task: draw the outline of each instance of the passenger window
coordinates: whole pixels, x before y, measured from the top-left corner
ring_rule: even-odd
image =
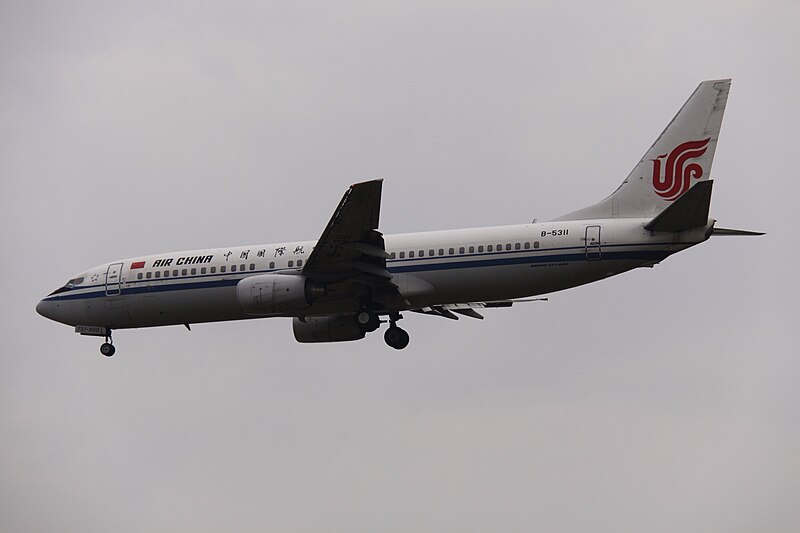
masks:
[[[303,262],[303,260],[302,259],[297,261],[297,266],[300,267],[302,266]]]
[[[276,268],[275,267],[275,262],[270,262],[269,264],[269,268],[272,269]]]
[[[155,274],[155,278],[160,278],[161,273],[160,271],[156,271]]]
[[[410,251],[409,254],[409,258],[413,258],[415,253],[414,251]]]
[[[237,270],[237,266],[234,264],[235,265],[231,265],[231,272],[235,272]]]
[[[253,263],[252,262],[249,266],[249,268],[251,271],[255,270],[255,264]]]
[[[186,276],[187,274],[187,269],[182,269],[182,273],[181,271],[182,276]]]
[[[167,276],[168,278],[170,273],[169,270],[165,270],[163,274],[166,279]]]
[[[392,259],[395,259],[396,256],[395,252],[393,252],[390,254],[390,258]]]
[[[484,251],[484,247],[481,245],[479,246],[478,247],[478,252],[480,253]]]
[[[245,264],[241,264],[240,267],[240,271],[245,271]]]
[[[288,267],[292,267],[294,266],[294,262],[293,260],[289,260],[288,263]]]
[[[146,274],[146,278],[149,279],[153,278],[152,277],[152,272],[147,272]]]
[[[521,247],[520,243],[515,243],[515,250],[520,250],[521,248]]]
[[[469,249],[469,253],[473,253],[475,252],[475,248],[474,246],[470,246]]]
[[[449,248],[448,252],[450,256],[455,254],[455,252],[454,248]]]
[[[487,251],[490,252],[494,251],[493,250],[493,245],[488,245],[487,247]]]
[[[428,256],[429,255],[430,256],[434,256],[435,254],[433,249],[431,249],[430,248]]]
[[[460,247],[459,249],[459,253],[462,254],[466,253],[465,252],[465,248],[464,247]]]
[[[220,271],[221,273],[225,273],[226,272],[226,268],[228,268],[224,265],[220,267]]]
[[[399,255],[400,258],[405,258],[405,252],[400,252]]]
[[[213,266],[211,267],[210,268],[210,273],[212,274],[216,273],[216,268],[217,267]]]
[[[192,268],[191,271],[191,275],[196,275],[197,271],[197,269],[196,268]]]
[[[496,249],[498,252],[502,251],[502,244],[497,244]]]
[[[425,253],[424,254],[424,250],[419,250],[419,257],[424,257]]]
[[[138,279],[140,280],[143,279],[143,273],[139,272],[141,273],[138,273],[137,278]]]
[[[206,267],[202,267],[200,272],[202,273],[200,274],[206,274],[207,271]]]
[[[540,245],[539,241],[535,241],[534,244],[534,248],[537,249],[538,249]]]
[[[524,245],[524,249],[530,249],[530,244],[529,242],[525,242]]]
[[[440,256],[444,255],[444,249],[442,248],[441,247],[438,251],[438,253]]]
[[[506,250],[510,251],[511,249],[511,244],[509,243],[507,244],[506,245]]]
[[[174,270],[173,271],[173,277],[177,277],[178,275],[178,270],[176,269]]]

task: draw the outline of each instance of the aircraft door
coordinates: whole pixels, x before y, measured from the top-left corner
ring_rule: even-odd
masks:
[[[585,247],[586,259],[590,261],[595,260],[600,260],[602,255],[600,238],[601,234],[601,226],[587,226],[585,232]]]
[[[107,270],[106,277],[106,288],[105,292],[107,296],[119,295],[121,291],[121,274],[123,263],[110,264]]]

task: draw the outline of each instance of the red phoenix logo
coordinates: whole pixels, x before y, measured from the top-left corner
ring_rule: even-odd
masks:
[[[700,157],[705,154],[710,137],[703,140],[686,142],[675,147],[669,154],[663,154],[652,160],[654,164],[653,171],[653,185],[656,193],[667,201],[674,201],[688,190],[691,185],[691,178],[700,179],[704,173],[701,165],[697,163],[686,164],[688,160]],[[663,177],[661,173],[662,159],[667,157]]]

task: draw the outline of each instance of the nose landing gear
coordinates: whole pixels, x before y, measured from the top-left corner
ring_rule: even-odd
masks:
[[[75,327],[75,332],[81,335],[97,337],[105,337],[105,342],[101,345],[100,350],[101,354],[107,357],[113,356],[116,350],[113,345],[112,334],[112,330],[109,328],[101,326],[85,326],[79,325]]]
[[[109,331],[105,337],[106,342],[103,343],[100,348],[100,353],[106,357],[110,357],[114,355],[116,350],[115,349],[111,335],[111,330],[107,330]]]

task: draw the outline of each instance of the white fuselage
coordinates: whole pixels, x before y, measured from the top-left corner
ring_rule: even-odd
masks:
[[[511,299],[549,293],[595,281],[642,266],[650,266],[679,251],[705,240],[713,223],[680,233],[654,233],[643,229],[649,218],[569,221],[391,235],[385,236],[385,249],[393,256],[386,261],[387,269],[408,304],[392,312],[443,304]],[[285,271],[300,272],[316,241],[305,241],[177,252],[125,259],[97,266],[75,278],[81,282],[58,290],[41,301],[37,309],[41,314],[65,324],[118,329],[255,318],[244,312],[237,297],[237,285],[241,279],[255,275]],[[357,302],[345,299],[320,305],[314,304],[295,312],[271,316],[318,316],[348,313],[357,309]]]

